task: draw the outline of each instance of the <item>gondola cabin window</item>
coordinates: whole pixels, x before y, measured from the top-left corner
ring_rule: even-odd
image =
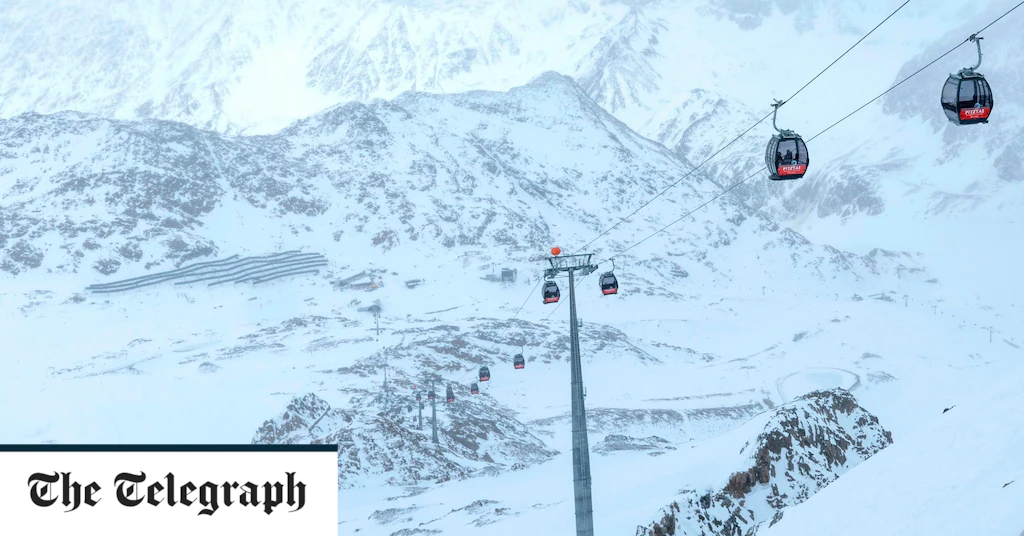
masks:
[[[806,172],[808,161],[806,147],[802,139],[784,139],[780,139],[776,151],[776,162],[777,174],[781,177],[796,175],[802,175]]]
[[[956,104],[958,98],[959,84],[956,78],[950,77],[947,81],[943,88],[941,97],[944,111],[948,119],[955,122],[959,120]]]

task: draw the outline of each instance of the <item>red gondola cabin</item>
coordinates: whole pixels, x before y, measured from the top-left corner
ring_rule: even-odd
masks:
[[[600,285],[603,295],[608,295],[617,294],[618,288],[617,278],[615,276],[611,271],[601,276]]]
[[[784,131],[779,135],[773,135],[768,145],[766,153],[766,164],[770,171],[772,180],[790,180],[802,178],[806,172],[809,164],[809,154],[805,143],[800,136],[790,131]]]
[[[560,295],[559,289],[557,285],[554,281],[546,281],[543,291],[543,302],[546,304],[555,303],[559,301]]]
[[[970,40],[977,44],[978,61],[975,66],[962,69],[956,74],[951,74],[944,85],[941,94],[941,105],[949,121],[961,125],[979,124],[988,122],[994,104],[992,90],[984,75],[975,71],[981,65],[982,57],[980,42],[983,38],[976,35],[970,36]]]

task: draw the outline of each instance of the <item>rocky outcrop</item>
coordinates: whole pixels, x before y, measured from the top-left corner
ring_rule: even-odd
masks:
[[[642,438],[638,438],[616,434],[605,436],[605,439],[595,445],[590,449],[594,452],[607,455],[608,454],[621,451],[643,451],[652,456],[664,454],[666,450],[677,450],[667,440],[657,436],[653,436]]]
[[[847,471],[892,443],[891,434],[880,425],[877,418],[859,406],[854,396],[842,388],[810,393],[774,410],[772,417],[755,441],[744,446],[743,452],[749,453],[750,465],[730,475],[721,490],[714,492],[683,491],[682,497],[665,510],[663,518],[638,532],[646,536],[685,534],[700,534],[720,536],[753,536],[763,522],[774,522],[781,518],[785,508],[803,502]]]
[[[518,469],[546,461],[557,454],[529,432],[523,424],[516,421],[511,411],[489,400],[485,403],[473,399],[438,404],[438,446],[432,443],[430,431],[430,405],[424,411],[423,428],[419,430],[415,402],[397,398],[388,402],[377,399],[364,404],[355,399],[351,409],[336,409],[312,392],[291,401],[283,413],[265,422],[252,439],[253,444],[338,444],[339,487],[360,487],[370,480],[388,485],[412,485],[425,482],[441,482],[478,475],[493,475],[503,470]]]

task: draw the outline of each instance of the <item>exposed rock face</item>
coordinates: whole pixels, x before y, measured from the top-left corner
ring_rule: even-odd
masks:
[[[684,491],[681,498],[664,512],[664,518],[637,533],[644,535],[700,534],[722,536],[752,536],[763,522],[780,520],[785,508],[803,502],[847,471],[892,443],[891,434],[880,425],[877,418],[859,406],[855,398],[843,388],[810,393],[774,410],[774,414],[755,442],[747,444],[742,451],[750,454],[751,466],[732,474],[721,491],[712,494],[689,490]]]
[[[312,243],[337,242],[341,248],[445,254],[455,248],[485,248],[494,255],[519,263],[559,236],[596,234],[673,183],[672,206],[637,222],[636,233],[661,229],[677,210],[720,194],[721,187],[664,146],[645,139],[604,111],[569,77],[550,72],[506,93],[475,92],[453,95],[408,93],[392,100],[332,107],[269,136],[229,136],[170,122],[110,120],[68,111],[52,115],[24,114],[0,122],[0,277],[7,278],[30,272],[89,272],[104,276],[179,266],[186,262],[239,253],[234,235],[258,221],[261,241],[245,246],[262,252],[302,249]],[[894,270],[920,271],[918,259],[904,254],[872,259],[812,243],[731,196],[724,196],[682,230],[675,228],[657,238],[671,243],[668,254],[622,258],[637,268],[634,291],[676,299],[679,280],[691,277],[726,280],[754,265],[787,264],[802,284],[806,281],[858,280]]]
[[[594,446],[591,450],[600,454],[609,454],[618,451],[646,451],[649,455],[654,456],[664,454],[664,450],[676,450],[676,447],[672,446],[669,441],[657,436],[653,436],[642,438],[637,438],[623,435],[613,434],[605,437],[605,439]]]
[[[543,462],[557,454],[515,420],[510,411],[489,401],[461,400],[448,404],[438,414],[439,447],[432,444],[429,423],[430,405],[424,409],[424,430],[418,430],[414,403],[396,399],[390,406],[378,400],[356,405],[359,409],[335,409],[312,392],[293,399],[282,414],[266,422],[255,434],[252,444],[339,444],[339,487],[360,487],[369,479],[389,485],[411,485],[423,482],[439,482],[470,477],[476,474],[488,475],[506,469],[517,469]]]

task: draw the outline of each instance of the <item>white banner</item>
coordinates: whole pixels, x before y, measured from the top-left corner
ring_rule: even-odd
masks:
[[[338,519],[337,445],[156,445],[0,445],[0,519],[5,529],[0,532],[12,534],[52,534],[107,535],[123,533],[156,536],[272,535],[337,536]]]

